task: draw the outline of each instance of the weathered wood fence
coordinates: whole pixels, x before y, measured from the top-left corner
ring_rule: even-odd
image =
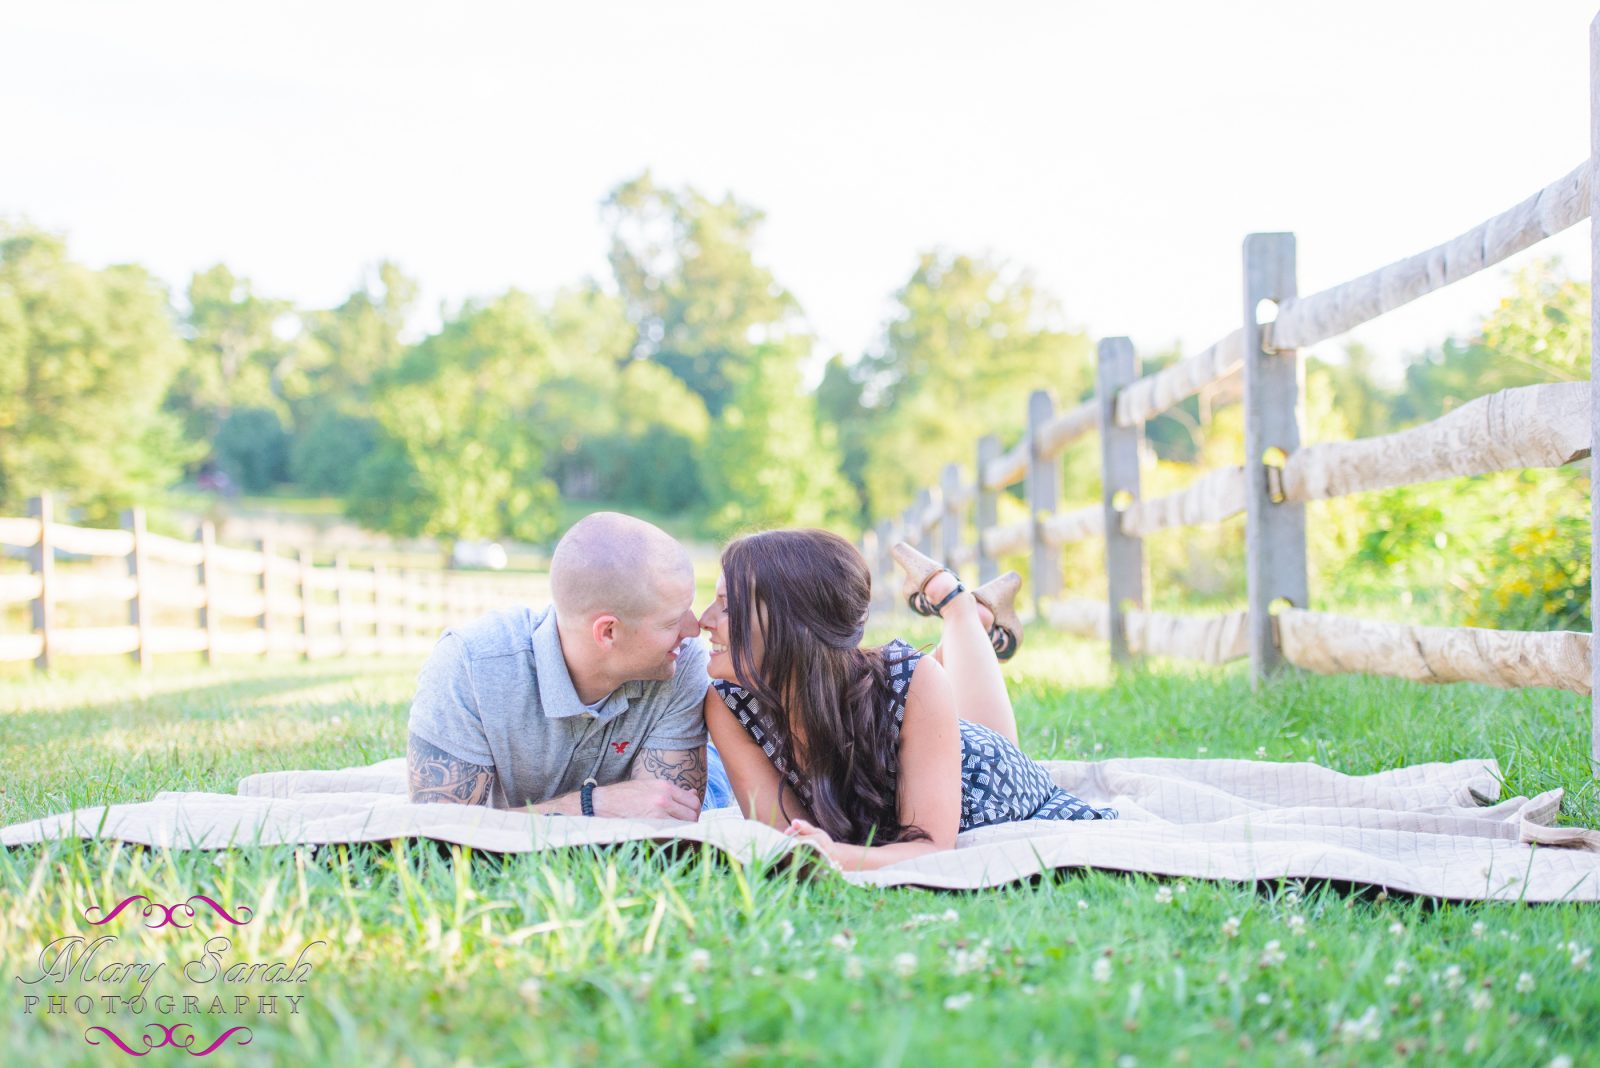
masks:
[[[0,573],[0,609],[25,603],[31,605],[31,631],[0,634],[0,662],[32,661],[46,670],[57,657],[129,655],[146,671],[157,654],[202,653],[210,663],[221,655],[292,654],[306,659],[345,656],[427,654],[445,627],[509,603],[544,601],[547,592],[529,579],[448,571],[350,566],[342,554],[329,566],[316,566],[304,548],[287,555],[265,541],[248,550],[217,545],[210,522],[202,523],[193,542],[147,532],[142,508],[125,511],[121,529],[82,528],[54,522],[49,495],[32,500],[27,518],[0,518],[0,545],[30,550],[27,573]],[[126,604],[125,624],[62,627],[59,616],[64,608],[100,609]],[[70,570],[59,566],[58,554],[86,558],[86,567]],[[189,618],[181,626],[162,621],[173,616]]]
[[[998,572],[1000,558],[1025,560],[1036,616],[1064,630],[1108,640],[1114,661],[1155,654],[1220,663],[1247,656],[1257,681],[1285,662],[1318,673],[1366,672],[1432,682],[1471,681],[1509,687],[1548,686],[1590,695],[1600,691],[1600,652],[1589,634],[1411,626],[1313,612],[1307,581],[1305,501],[1507,469],[1560,466],[1590,457],[1600,400],[1592,381],[1520,387],[1477,398],[1429,424],[1374,438],[1301,447],[1302,348],[1329,339],[1520,252],[1588,217],[1594,183],[1600,180],[1600,20],[1591,29],[1593,158],[1529,198],[1445,243],[1318,293],[1298,295],[1294,234],[1252,233],[1243,243],[1240,327],[1199,353],[1141,378],[1131,341],[1119,336],[1099,341],[1095,396],[1061,411],[1048,391],[1031,395],[1024,435],[1006,449],[993,434],[977,441],[974,467],[950,464],[904,514],[878,522],[861,543],[874,568],[879,610],[904,609],[889,548],[900,539],[984,582]],[[1143,537],[1158,530],[1219,522],[1242,513],[1246,516],[1247,608],[1220,616],[1188,617],[1147,611]],[[1147,499],[1140,493],[1140,442],[1147,422],[1202,391],[1216,404],[1243,402],[1246,465],[1212,470],[1178,493]],[[1101,504],[1069,511],[1059,509],[1060,455],[1071,442],[1097,432],[1103,477]],[[1062,547],[1091,537],[1103,539],[1106,596],[1099,600],[1060,598]],[[1021,483],[1028,518],[1002,526],[998,521],[1000,493]],[[1600,496],[1593,510],[1594,582],[1600,588]],[[1593,245],[1596,337],[1600,337],[1600,242]],[[1592,758],[1600,772],[1600,709],[1593,713]]]

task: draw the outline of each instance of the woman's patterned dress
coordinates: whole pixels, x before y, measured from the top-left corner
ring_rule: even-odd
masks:
[[[1096,808],[1056,786],[1043,767],[1022,753],[1012,742],[986,726],[961,719],[959,724],[962,747],[962,802],[960,828],[961,832],[988,825],[1030,819],[1063,820],[1115,819],[1119,813],[1113,808]],[[775,753],[771,724],[754,697],[736,684],[720,680],[713,683],[724,702],[809,809],[811,796],[808,784]],[[895,741],[906,710],[906,697],[914,671],[922,654],[898,638],[883,647],[893,694],[884,713],[893,716]]]

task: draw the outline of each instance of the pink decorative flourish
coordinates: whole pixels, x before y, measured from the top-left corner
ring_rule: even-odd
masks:
[[[254,1036],[248,1027],[236,1026],[226,1031],[208,1046],[197,1053],[193,1048],[197,1041],[192,1031],[184,1036],[174,1037],[174,1032],[191,1026],[185,1022],[169,1028],[156,1022],[145,1026],[145,1033],[139,1037],[145,1049],[137,1050],[127,1044],[114,1032],[102,1026],[96,1026],[86,1029],[84,1036],[88,1044],[98,1046],[101,1042],[89,1036],[96,1031],[102,1032],[120,1049],[126,1054],[137,1057],[144,1057],[151,1051],[168,1045],[183,1049],[192,1056],[205,1056],[219,1048],[238,1032],[243,1032],[245,1036],[238,1040],[238,1046],[248,1045]],[[148,1032],[150,1028],[155,1028],[162,1032],[160,1042],[155,1041]]]
[[[186,929],[193,925],[173,919],[173,914],[180,910],[191,920],[196,917],[196,910],[189,903],[197,900],[203,902],[225,921],[236,926],[241,926],[249,922],[254,912],[247,906],[238,906],[237,911],[243,918],[238,920],[222,906],[206,895],[196,893],[184,901],[169,906],[152,901],[144,895],[135,895],[125,898],[114,907],[109,914],[97,920],[90,914],[105,912],[99,905],[90,906],[84,913],[84,918],[93,925],[102,925],[111,921],[133,902],[140,901],[148,902],[140,912],[146,918],[159,911],[162,915],[154,922],[145,924],[146,928],[155,929],[169,925]]]

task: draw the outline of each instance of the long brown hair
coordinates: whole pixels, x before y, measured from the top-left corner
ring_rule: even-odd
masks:
[[[822,529],[771,530],[738,538],[725,548],[721,561],[728,601],[730,649],[735,677],[758,701],[782,767],[798,769],[809,783],[811,817],[838,842],[883,844],[929,838],[921,828],[900,823],[898,800],[897,730],[886,711],[892,695],[883,651],[860,646],[871,597],[871,574],[859,551],[845,539]],[[753,639],[758,624],[762,635],[761,666],[756,669]],[[797,755],[796,729],[805,742]]]

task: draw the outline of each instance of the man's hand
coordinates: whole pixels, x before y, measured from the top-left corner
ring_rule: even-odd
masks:
[[[596,787],[593,792],[593,805],[596,816],[611,817],[666,819],[690,822],[698,820],[700,813],[700,799],[694,793],[666,780],[651,778],[637,778],[626,781]]]
[[[652,748],[641,749],[633,765],[631,778],[635,780],[661,779],[695,795],[695,810],[698,815],[707,788],[708,768],[706,749],[703,745],[692,749],[673,750]]]
[[[412,733],[409,737],[407,758],[409,800],[418,803],[437,802],[489,806],[496,775],[492,767],[464,761],[429,743]]]

